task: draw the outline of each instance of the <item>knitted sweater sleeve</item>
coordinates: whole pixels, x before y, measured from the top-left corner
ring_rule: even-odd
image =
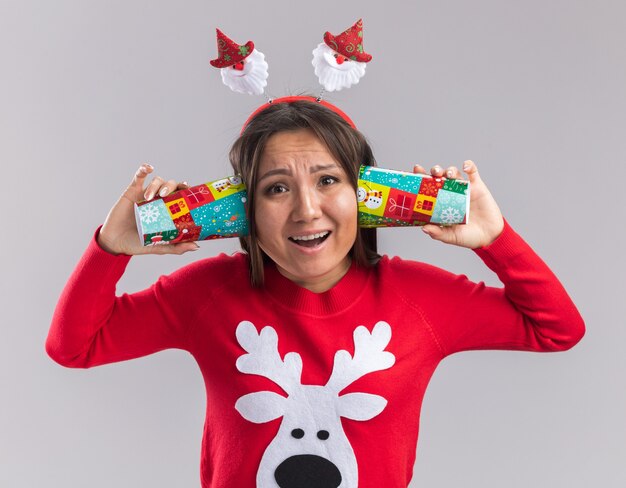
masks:
[[[190,307],[183,307],[191,267],[185,267],[168,276],[162,276],[149,288],[136,293],[116,296],[116,284],[123,274],[131,257],[126,255],[113,255],[103,250],[96,241],[99,227],[67,282],[58,301],[45,345],[48,355],[58,363],[67,367],[84,368],[140,357],[168,348],[187,349],[187,325],[190,321]]]
[[[415,300],[423,316],[429,324],[444,356],[466,350],[495,349],[523,350],[542,352],[567,350],[575,345],[585,334],[584,321],[559,280],[542,260],[505,220],[503,232],[493,243],[474,251],[492,271],[496,273],[504,287],[489,287],[482,282],[476,283],[471,281],[464,275],[456,275],[432,266],[421,264],[418,274],[420,282],[419,297]]]

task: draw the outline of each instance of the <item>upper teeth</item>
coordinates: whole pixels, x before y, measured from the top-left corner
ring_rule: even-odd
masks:
[[[296,236],[290,237],[294,240],[311,240],[319,238],[324,237],[329,234],[328,230],[323,232],[304,236]]]

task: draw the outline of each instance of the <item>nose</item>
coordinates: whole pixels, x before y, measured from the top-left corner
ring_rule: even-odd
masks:
[[[295,200],[293,204],[292,215],[293,220],[297,222],[310,222],[321,217],[322,213],[321,206],[320,197],[315,190],[306,188],[298,190],[297,198]]]
[[[341,484],[342,480],[341,475],[338,469],[333,463],[326,459],[315,455],[297,455],[288,458],[279,465],[275,472],[275,478],[277,483],[280,488],[299,488],[303,487],[312,488],[336,488]]]

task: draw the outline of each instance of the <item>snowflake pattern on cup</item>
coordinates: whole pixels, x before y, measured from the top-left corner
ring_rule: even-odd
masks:
[[[144,234],[151,234],[166,231],[171,231],[176,229],[176,228],[162,199],[157,199],[139,207],[139,215],[142,225]]]
[[[466,202],[466,198],[465,194],[454,192],[443,189],[438,192],[437,200],[431,221],[435,220],[444,224],[454,224],[462,221],[465,216]]]

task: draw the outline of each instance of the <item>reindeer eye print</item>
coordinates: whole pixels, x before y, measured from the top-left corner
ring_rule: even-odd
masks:
[[[291,432],[291,434],[294,438],[299,439],[303,438],[305,434],[303,430],[298,428],[297,429],[293,429]]]
[[[327,440],[329,437],[329,432],[325,430],[321,430],[317,432],[317,437],[321,440]]]

